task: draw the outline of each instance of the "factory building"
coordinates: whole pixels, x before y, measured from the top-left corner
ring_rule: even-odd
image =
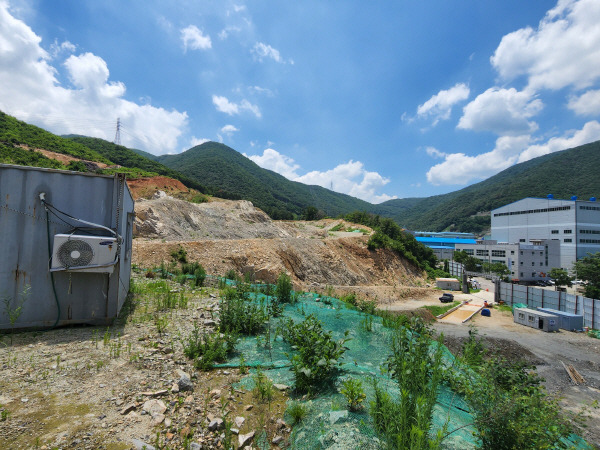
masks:
[[[502,263],[510,269],[510,279],[528,282],[544,280],[552,268],[560,266],[560,243],[556,240],[533,240],[528,243],[521,242],[512,244],[506,243],[499,243],[494,240],[481,240],[474,244],[457,244],[455,250],[464,251],[469,255],[478,259],[483,263]]]
[[[498,242],[526,244],[532,245],[536,242],[547,240],[556,240],[560,245],[560,260],[558,265],[549,267],[561,267],[571,271],[574,262],[590,253],[600,252],[600,205],[593,196],[590,200],[578,200],[576,196],[568,200],[556,199],[551,194],[546,198],[525,198],[491,211],[492,238]]]

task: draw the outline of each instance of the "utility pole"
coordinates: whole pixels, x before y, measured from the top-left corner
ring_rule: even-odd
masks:
[[[120,132],[121,123],[120,122],[120,118],[117,119],[117,120],[115,137],[113,143],[117,145],[121,145]]]

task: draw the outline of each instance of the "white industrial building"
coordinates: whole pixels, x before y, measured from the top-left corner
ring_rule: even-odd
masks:
[[[560,267],[570,270],[576,260],[584,257],[589,253],[596,253],[600,251],[600,205],[593,196],[588,202],[573,197],[569,200],[555,199],[550,195],[546,198],[525,198],[491,211],[492,238],[499,242],[532,244],[542,240],[554,240],[560,242],[560,263],[555,267]]]
[[[494,240],[481,240],[474,244],[456,244],[455,251],[464,251],[469,255],[478,259],[483,263],[502,263],[510,269],[510,278],[521,281],[537,281],[545,279],[552,268],[560,266],[560,243],[556,240],[533,240],[528,243],[521,242],[512,244],[506,243],[499,243]]]

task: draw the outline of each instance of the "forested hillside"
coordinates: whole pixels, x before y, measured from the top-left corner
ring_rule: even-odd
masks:
[[[570,198],[573,194],[582,199],[594,196],[600,197],[600,178],[597,173],[600,162],[600,140],[574,148],[539,157],[511,167],[484,181],[451,193],[419,199],[407,199],[391,200],[372,207],[371,211],[382,216],[391,217],[401,225],[410,229],[434,231],[450,230],[479,232],[490,225],[489,213],[491,210],[525,197],[544,197],[548,194],[554,194],[555,198]]]
[[[264,210],[273,218],[282,219],[302,215],[308,206],[313,206],[330,216],[335,216],[357,210],[369,210],[373,205],[362,200],[328,190],[319,186],[311,186],[292,181],[274,172],[262,168],[230,147],[219,143],[208,142],[176,155],[167,155],[158,158],[159,162],[209,186],[223,189],[242,198],[252,201],[254,205]]]

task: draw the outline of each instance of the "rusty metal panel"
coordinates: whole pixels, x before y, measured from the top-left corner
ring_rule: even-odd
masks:
[[[70,232],[74,226],[83,226],[64,217],[47,216],[39,195],[44,192],[46,201],[58,209],[74,217],[115,229],[120,235],[125,235],[122,218],[133,212],[133,202],[123,176],[110,176],[92,175],[75,172],[0,164],[0,299],[11,298],[14,306],[23,293],[28,290],[21,314],[15,326],[19,328],[53,326],[58,321],[58,325],[73,323],[109,323],[116,315],[122,304],[119,297],[123,292],[111,293],[111,286],[119,286],[121,277],[126,277],[126,282],[121,291],[128,289],[129,279],[130,259],[126,261],[121,256],[118,268],[112,275],[100,273],[58,272],[54,274],[58,306],[53,291],[49,268],[50,255],[54,234]],[[0,303],[0,328],[10,328],[11,324],[5,311],[4,303]],[[121,255],[131,251],[131,243],[122,242]]]

